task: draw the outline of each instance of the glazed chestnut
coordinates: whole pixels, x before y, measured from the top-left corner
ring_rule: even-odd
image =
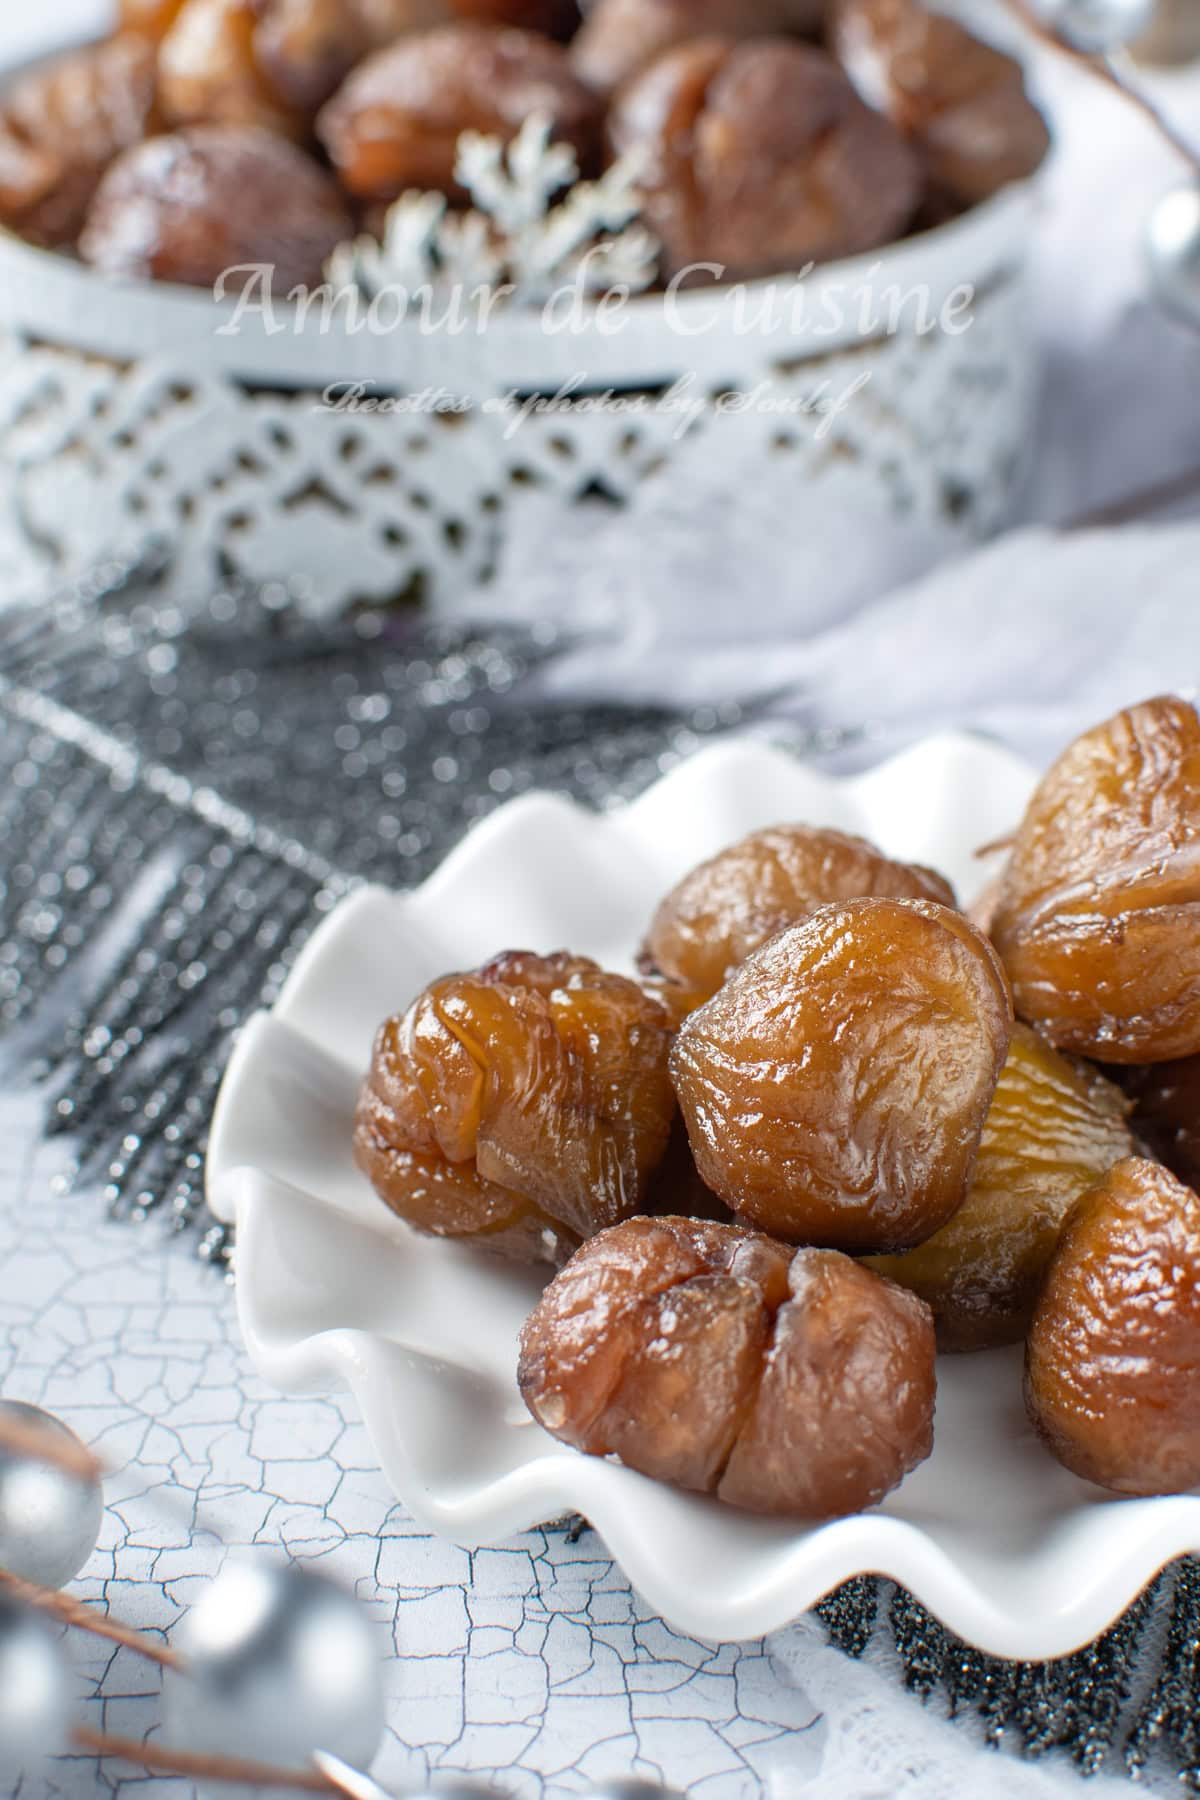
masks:
[[[225,271],[244,264],[271,265],[276,292],[320,282],[325,258],[352,233],[352,222],[334,182],[320,166],[297,147],[262,130],[213,126],[153,139],[123,154],[110,168],[94,198],[79,245],[83,258],[109,275],[212,286]]]
[[[159,102],[165,119],[172,125],[216,124],[259,127],[285,136],[303,138],[309,121],[273,84],[259,57],[259,34],[263,11],[258,0],[186,0],[159,49]]]
[[[919,201],[920,179],[916,155],[894,125],[864,105],[841,70],[821,50],[778,37],[739,43],[706,37],[683,45],[659,58],[617,93],[610,115],[610,137],[616,153],[639,150],[647,163],[642,182],[645,218],[662,242],[668,275],[731,279],[786,271],[871,249],[901,235]],[[719,265],[721,275],[694,269],[699,264]]]
[[[798,825],[783,825],[753,833],[693,870],[665,897],[654,917],[640,958],[643,967],[695,995],[697,1004],[711,997],[734,968],[781,930],[799,923],[824,904],[871,895],[929,900],[953,908],[954,892],[941,876],[921,866],[894,862],[865,840],[838,831]]]
[[[761,1513],[808,1518],[840,1517],[877,1503],[931,1452],[935,1390],[934,1343],[931,1317],[922,1302],[836,1252],[788,1248],[735,1226],[685,1220],[636,1218],[603,1233],[582,1248],[551,1283],[522,1332],[518,1377],[532,1416],[557,1437],[592,1455],[618,1455],[632,1469]]]
[[[1107,1062],[1129,1064],[1174,1060],[1200,1052],[1200,719],[1191,704],[1167,696],[1129,708],[1074,741],[1040,783],[1016,837],[993,920],[992,937],[1009,973],[1018,1015],[1034,1025],[1055,1045]]]
[[[1162,1163],[1191,1188],[1200,1188],[1200,1056],[1119,1071],[1122,1084],[1133,1105],[1133,1128]]]
[[[920,1295],[932,1307],[941,1349],[972,1352],[1023,1340],[1065,1218],[1078,1198],[1135,1147],[1127,1121],[1129,1102],[1093,1068],[1061,1056],[1026,1026],[1017,1026],[986,1122],[967,1199],[949,1222],[919,1247],[901,1256],[869,1258],[869,1266]]]
[[[405,1014],[383,1024],[361,1093],[355,1125],[355,1158],[383,1200],[417,1229],[445,1237],[464,1238],[521,1260],[560,1261],[584,1239],[638,1210],[652,1175],[666,1152],[674,1108],[667,1067],[670,1032],[665,1014],[636,984],[578,957],[511,952],[471,974],[447,976],[424,991]]]
[[[731,39],[761,37],[779,33],[816,34],[821,28],[826,0],[597,0],[572,46],[572,60],[577,72],[597,90],[608,93],[664,52],[692,39],[715,35]]]
[[[832,13],[831,38],[835,53],[865,101],[889,117],[918,147],[934,189],[962,205],[975,205],[1008,184],[1029,177],[1043,162],[1051,141],[1044,118],[1027,96],[1022,68],[1018,61],[972,35],[954,20],[916,0],[837,0]]]
[[[6,91],[0,109],[0,221],[36,243],[54,248],[74,244],[92,197],[106,167],[120,151],[138,142],[154,125],[155,63],[152,45],[138,36],[125,36],[72,52],[18,78]]]
[[[1184,1492],[1200,1485],[1200,1199],[1159,1165],[1132,1157],[1120,1163],[1079,1202],[1068,1221],[1046,1278],[1027,1342],[1025,1392],[1030,1419],[1049,1449],[1071,1472],[1122,1494],[1148,1495]]]
[[[784,1240],[866,1253],[907,1249],[929,1238],[956,1212],[966,1195],[987,1114],[1009,1046],[1012,1013],[1003,972],[985,939],[960,914],[931,903],[871,898],[827,906],[751,955],[710,1001],[684,1021],[671,1052],[672,1075],[701,1178],[744,1222]]]
[[[461,24],[406,37],[362,62],[319,115],[318,132],[347,190],[366,200],[392,200],[407,188],[453,190],[459,133],[469,129],[510,140],[531,112],[544,112],[553,123],[555,137],[572,143],[584,165],[592,162],[599,135],[598,100],[572,71],[564,48],[537,34],[479,24]]]

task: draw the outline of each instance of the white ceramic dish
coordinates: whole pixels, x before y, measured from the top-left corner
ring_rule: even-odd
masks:
[[[872,1570],[896,1578],[971,1644],[1005,1656],[1035,1659],[1068,1653],[1103,1630],[1168,1559],[1200,1546],[1200,1497],[1122,1502],[1068,1475],[1036,1443],[1022,1413],[1019,1351],[941,1359],[935,1453],[880,1509],[815,1528],[750,1517],[561,1446],[528,1419],[515,1384],[515,1337],[544,1276],[413,1234],[379,1203],[350,1160],[351,1109],[378,1021],[446,968],[472,966],[501,947],[572,948],[625,968],[656,898],[691,864],[750,829],[789,817],[861,831],[893,853],[942,867],[967,898],[983,878],[972,849],[1011,828],[1029,793],[1033,773],[1005,752],[971,739],[941,736],[854,780],[828,779],[761,745],[735,744],[700,753],[632,805],[599,818],[546,796],[520,799],[477,828],[424,887],[405,896],[370,887],[351,898],[319,928],[271,1014],[254,1017],[242,1035],[217,1107],[209,1157],[209,1199],[221,1218],[238,1221],[239,1314],[251,1358],[267,1380],[293,1393],[349,1386],[395,1492],[423,1524],[467,1545],[494,1542],[572,1509],[588,1516],[639,1591],[676,1628],[709,1639],[749,1639],[784,1625],[849,1576]]]

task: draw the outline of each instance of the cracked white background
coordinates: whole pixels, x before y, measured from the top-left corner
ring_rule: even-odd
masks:
[[[762,1643],[721,1647],[679,1637],[645,1609],[590,1531],[573,1546],[561,1531],[530,1533],[502,1547],[468,1553],[418,1530],[389,1492],[348,1396],[281,1399],[254,1374],[240,1345],[232,1289],[181,1240],[166,1240],[158,1226],[108,1223],[96,1192],[59,1192],[66,1151],[39,1143],[37,1102],[27,1094],[0,1097],[0,1392],[57,1412],[113,1466],[102,1538],[75,1591],[144,1630],[166,1636],[230,1547],[263,1546],[317,1563],[356,1591],[377,1622],[386,1669],[389,1727],[374,1773],[397,1794],[451,1771],[477,1771],[524,1800],[579,1792],[607,1775],[662,1776],[705,1800],[893,1800],[1024,1800],[1078,1792],[1098,1800],[1128,1786],[1115,1778],[1082,1783],[1062,1759],[1028,1766],[983,1748],[977,1722],[951,1724],[907,1697],[886,1667],[857,1664],[827,1646],[823,1629],[808,1619]],[[159,1668],[127,1652],[74,1631],[69,1646],[81,1680],[80,1714],[98,1729],[139,1739],[158,1730]],[[19,1800],[118,1795],[124,1800],[190,1800],[194,1786],[83,1756],[59,1760],[20,1788]]]

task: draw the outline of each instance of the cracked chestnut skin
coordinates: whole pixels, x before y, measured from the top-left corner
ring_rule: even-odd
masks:
[[[155,60],[153,47],[140,36],[127,35],[69,53],[23,75],[6,89],[0,109],[0,222],[46,248],[73,245],[104,170],[118,153],[142,139],[155,124]]]
[[[572,70],[565,48],[540,34],[478,23],[461,23],[405,37],[362,62],[318,115],[317,131],[345,187],[360,199],[389,201],[409,187],[457,193],[454,177],[459,134],[468,129],[511,140],[531,112],[541,111],[551,118],[555,137],[573,144],[585,168],[594,162],[600,139],[599,101]]]
[[[578,73],[599,91],[609,93],[664,52],[690,40],[713,35],[737,39],[783,34],[817,35],[822,24],[826,0],[596,0],[572,46],[572,61]]]
[[[638,148],[646,159],[644,215],[663,245],[666,274],[690,279],[738,279],[784,271],[865,251],[901,236],[916,209],[921,187],[917,156],[891,122],[866,106],[833,60],[815,47],[775,36],[741,43],[710,36],[683,44],[659,57],[618,91],[609,116],[609,134],[616,154]],[[703,263],[722,265],[723,276],[691,270]]]
[[[960,914],[929,902],[868,898],[827,906],[754,953],[680,1029],[671,1054],[671,1070],[700,1177],[745,1223],[785,1240],[865,1253],[903,1250],[923,1242],[951,1218],[966,1196],[987,1114],[1009,1046],[1013,1015],[1003,971],[985,938]]]
[[[973,35],[953,19],[915,0],[836,0],[830,23],[831,47],[865,101],[887,115],[918,149],[934,190],[964,206],[977,204],[1007,185],[1032,175],[1044,160],[1051,141],[1046,122],[1027,94],[1021,63]]]
[[[472,974],[450,975],[426,988],[404,1015],[391,1018],[381,1028],[359,1100],[354,1133],[355,1159],[382,1199],[411,1225],[434,1235],[464,1239],[520,1260],[560,1262],[584,1239],[639,1210],[652,1176],[665,1155],[675,1108],[666,1065],[671,1033],[665,1013],[635,983],[564,952],[547,957],[510,951]]]
[[[1027,1342],[1025,1396],[1030,1418],[1047,1447],[1073,1474],[1127,1496],[1181,1493],[1200,1486],[1200,1198],[1158,1164],[1132,1157],[1121,1162],[1079,1202],[1068,1221],[1046,1279]]]
[[[286,140],[254,128],[210,126],[151,139],[122,154],[110,167],[94,197],[79,246],[83,259],[106,273],[209,287],[227,270],[241,264],[272,264],[276,292],[321,281],[324,261],[353,231],[349,213],[333,179],[314,159]]]
[[[617,1455],[632,1469],[756,1512],[802,1518],[840,1517],[881,1501],[931,1450],[935,1392],[934,1339],[930,1313],[920,1300],[835,1252],[790,1248],[736,1226],[678,1218],[633,1218],[586,1243],[551,1283],[522,1332],[518,1375],[521,1391],[533,1416],[558,1438],[592,1455]]]
[[[1018,1025],[988,1114],[967,1198],[951,1220],[925,1242],[905,1255],[867,1259],[870,1267],[918,1293],[933,1309],[940,1349],[972,1352],[1023,1340],[1065,1219],[1074,1203],[1114,1165],[1134,1152],[1126,1097],[1096,1070],[1055,1051],[1027,1027]]]
[[[1037,789],[1016,837],[992,923],[992,937],[1011,979],[1018,1014],[1060,1048],[1119,1065],[1168,1061],[1200,1053],[1200,719],[1190,703],[1164,696],[1127,709],[1077,739],[1054,764]]]
[[[949,884],[932,870],[893,861],[865,840],[839,831],[799,825],[782,825],[753,833],[692,870],[662,901],[652,922],[640,958],[642,967],[689,991],[697,1005],[712,997],[731,971],[778,932],[801,922],[824,904],[866,896],[923,899],[954,908],[956,899]]]

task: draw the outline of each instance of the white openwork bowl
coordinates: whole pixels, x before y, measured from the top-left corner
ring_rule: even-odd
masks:
[[[730,484],[752,483],[765,458],[792,457],[795,469],[794,531],[832,504],[865,521],[881,513],[969,540],[1003,524],[1028,439],[1034,378],[1022,272],[1034,201],[1033,188],[1019,185],[957,220],[869,256],[820,268],[808,278],[806,320],[798,331],[783,304],[775,331],[737,332],[729,292],[695,290],[681,297],[682,332],[668,327],[659,297],[632,300],[614,336],[596,327],[548,336],[537,311],[497,311],[482,333],[422,336],[412,321],[384,336],[349,333],[340,314],[328,333],[313,316],[298,333],[245,318],[236,337],[218,333],[232,316],[206,293],[146,284],[110,284],[76,263],[0,234],[0,578],[10,592],[75,574],[153,533],[171,548],[170,588],[183,596],[233,573],[266,580],[301,572],[314,604],[327,611],[419,592],[449,599],[495,570],[514,517],[531,496],[559,495],[565,507],[596,491],[624,503],[650,475],[666,468],[679,477],[714,455]],[[655,391],[694,376],[693,396],[755,392],[765,381],[783,405],[823,394],[836,398],[870,375],[825,433],[775,407],[699,414],[684,432],[677,412],[531,416],[516,429],[494,402],[511,393],[557,394],[566,381],[594,390]],[[858,308],[838,299],[867,285],[872,293],[924,291],[934,312],[966,285],[975,291],[967,330],[917,332],[917,306],[903,307],[897,331],[860,330]],[[360,381],[389,396],[418,396],[433,385],[471,402],[461,414],[333,412],[320,404],[328,388]]]
[[[973,849],[1008,832],[1028,801],[1034,773],[1007,753],[971,738],[935,738],[861,777],[831,780],[762,745],[721,746],[696,756],[634,803],[600,818],[543,795],[515,801],[474,831],[427,884],[405,896],[370,887],[345,902],[318,930],[275,1006],[244,1029],[220,1098],[208,1159],[209,1200],[219,1215],[238,1224],[238,1300],[246,1347],[264,1378],[293,1393],[344,1385],[354,1392],[386,1477],[418,1521],[467,1546],[496,1541],[571,1509],[587,1515],[636,1587],[673,1626],[706,1639],[747,1639],[781,1627],[850,1575],[873,1571],[898,1579],[965,1640],[1000,1655],[1031,1660],[1070,1653],[1110,1624],[1165,1562],[1200,1545],[1200,1496],[1123,1501],[1068,1474],[1036,1441],[1022,1407],[1020,1349],[939,1359],[934,1453],[880,1508],[818,1527],[753,1517],[562,1446],[531,1421],[516,1390],[516,1336],[545,1276],[409,1231],[375,1196],[351,1159],[354,1100],[378,1021],[447,969],[473,966],[503,946],[576,950],[625,968],[658,898],[689,866],[749,830],[790,817],[864,833],[892,854],[943,868],[966,900],[982,879]]]

